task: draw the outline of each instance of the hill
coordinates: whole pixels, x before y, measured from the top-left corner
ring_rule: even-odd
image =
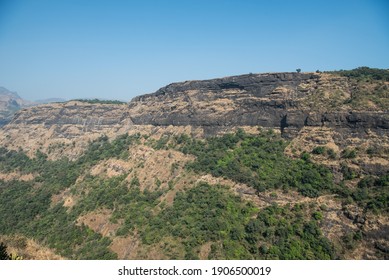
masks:
[[[14,116],[15,113],[21,109],[34,106],[41,104],[45,104],[57,102],[63,102],[67,100],[60,98],[52,98],[44,99],[33,101],[29,101],[22,98],[15,92],[10,91],[4,87],[0,87],[0,127],[10,122]]]
[[[21,108],[26,106],[30,104],[31,103],[27,101],[22,99],[17,93],[9,91],[9,90],[3,87],[0,87],[0,126],[1,126],[7,123],[12,117],[15,112]]]
[[[385,70],[374,70],[378,75],[356,69],[352,75],[343,71],[327,73],[272,73],[243,75],[203,81],[191,81],[171,84],[152,94],[136,97],[128,104],[117,102],[89,102],[78,100],[54,104],[47,104],[20,110],[0,132],[0,240],[25,258],[38,258],[25,243],[39,246],[48,258],[92,259],[389,259],[389,154],[388,83]]]

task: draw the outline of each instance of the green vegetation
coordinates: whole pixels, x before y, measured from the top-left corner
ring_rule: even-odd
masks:
[[[347,77],[352,78],[359,79],[357,80],[365,79],[378,80],[389,81],[389,70],[387,69],[383,69],[371,68],[364,66],[363,67],[359,67],[352,70],[346,70],[332,71],[328,73],[331,73],[336,74]]]
[[[243,204],[238,197],[234,196],[226,189],[220,186],[211,186],[205,183],[202,183],[187,191],[178,193],[171,208],[166,208],[157,215],[151,219],[145,231],[143,231],[142,238],[145,243],[152,243],[157,241],[162,236],[171,235],[175,238],[181,240],[185,248],[185,258],[196,258],[198,247],[207,242],[223,242],[231,246],[223,252],[225,257],[230,259],[243,258],[249,258],[250,254],[240,244],[239,239],[244,238],[244,224],[248,221],[255,210],[252,206]]]
[[[374,112],[379,111],[387,111],[389,107],[389,70],[385,69],[379,69],[365,67],[361,67],[351,70],[330,71],[324,73],[344,77],[343,79],[336,78],[334,82],[330,82],[322,87],[320,87],[307,94],[305,98],[301,101],[303,105],[310,109],[323,110],[324,108],[329,112],[338,112],[341,107],[343,111],[348,109]]]
[[[318,146],[316,147],[312,150],[313,155],[314,154],[319,154],[317,155],[321,154],[324,154],[326,152],[326,148],[323,146]]]
[[[336,75],[344,76],[349,78],[349,86],[353,88],[350,98],[349,98],[343,103],[352,107],[352,108],[365,110],[369,107],[375,111],[378,108],[382,110],[387,110],[389,107],[389,88],[387,84],[389,80],[389,70],[364,67],[360,67],[352,70],[345,70],[330,72]],[[374,103],[374,107],[370,106]]]
[[[176,197],[172,206],[162,209],[157,215],[153,215],[148,211],[155,201],[139,196],[131,201],[137,201],[136,207],[128,206],[117,211],[114,218],[125,218],[126,222],[120,230],[120,233],[124,234],[135,228],[139,231],[143,243],[148,245],[175,240],[174,244],[181,244],[185,259],[196,259],[202,245],[211,242],[212,246],[208,258],[229,259],[327,259],[334,258],[335,253],[329,241],[322,236],[318,226],[317,217],[314,219],[304,216],[307,207],[301,204],[293,208],[288,206],[284,207],[272,206],[259,211],[249,203],[244,203],[237,197],[231,194],[224,186],[212,186],[206,183],[201,183],[185,192],[179,192]],[[166,253],[172,258],[179,257],[168,251]],[[252,218],[254,213],[258,213],[256,218]]]
[[[210,138],[205,141],[194,140],[187,137],[179,137],[175,140],[179,143],[181,152],[197,155],[197,160],[187,166],[189,168],[199,172],[209,173],[215,176],[219,176],[231,179],[237,182],[244,183],[257,189],[259,192],[271,189],[287,189],[292,188],[296,189],[305,196],[314,197],[329,191],[334,188],[332,174],[327,168],[312,163],[307,156],[303,156],[301,160],[296,160],[286,157],[283,152],[287,144],[281,137],[271,131],[265,132],[255,136],[246,134],[242,131],[239,131],[235,134],[227,134],[220,137],[216,137]]]
[[[351,149],[345,148],[347,149],[343,150],[342,155],[341,154],[342,158],[348,159],[351,159],[356,158],[357,153],[355,149]]]
[[[128,157],[128,148],[139,139],[140,135],[123,135],[110,142],[107,137],[102,137],[92,143],[82,157],[73,163],[66,158],[55,161],[47,160],[47,156],[38,151],[34,159],[30,159],[23,152],[9,151],[0,147],[0,170],[5,172],[18,171],[22,173],[36,173],[40,175],[30,182],[14,181],[0,182],[0,234],[6,234],[21,233],[28,237],[35,238],[39,241],[55,249],[63,256],[74,259],[109,259],[116,258],[116,255],[109,251],[107,247],[110,243],[110,240],[92,231],[84,226],[76,226],[75,221],[80,213],[89,209],[87,203],[95,203],[95,207],[104,204],[96,204],[97,195],[115,196],[119,190],[107,188],[108,193],[99,194],[97,188],[74,209],[70,213],[60,204],[51,207],[51,197],[75,184],[77,178],[89,168],[101,160],[114,157],[119,158]],[[102,186],[109,183],[109,187],[116,186],[116,182],[107,181]],[[101,201],[108,204],[109,200],[102,197]],[[91,184],[96,182],[85,180]],[[89,202],[95,198],[94,202]]]
[[[4,147],[0,147],[0,171],[5,172],[10,172],[16,170],[23,171],[27,173],[32,171],[33,166],[32,161],[29,157],[22,152],[20,150],[19,152],[13,151],[9,151],[5,148]]]
[[[63,256],[75,259],[108,259],[115,258],[115,255],[108,251],[106,247],[111,242],[100,235],[89,230],[85,227],[75,225],[76,216],[73,214],[68,214],[62,205],[50,206],[52,191],[49,185],[44,185],[39,188],[34,187],[33,183],[26,183],[13,181],[8,183],[2,182],[3,189],[0,193],[0,210],[2,218],[0,221],[0,228],[1,234],[12,234],[19,233],[37,240],[55,249]]]
[[[2,241],[0,244],[0,260],[9,260],[10,257],[7,252],[7,247]]]
[[[312,154],[318,155],[322,155],[326,156],[331,159],[336,159],[337,155],[335,151],[333,149],[325,147],[326,146],[317,146],[312,150]]]
[[[312,215],[314,219],[305,217],[306,213],[309,210],[305,204],[296,204],[294,207],[288,206],[282,207],[275,205],[266,208],[259,213],[256,219],[249,222],[246,227],[246,239],[250,245],[250,251],[259,255],[261,259],[335,259],[335,254],[334,249],[328,240],[322,236],[319,226],[318,221],[321,217],[321,212],[314,212]]]
[[[123,159],[127,159],[129,154],[128,151],[129,147],[134,144],[139,143],[140,134],[129,135],[127,134],[123,134],[111,142],[109,141],[107,136],[103,136],[91,143],[87,150],[84,154],[76,163],[78,165],[82,165],[91,166],[102,160],[112,158]]]
[[[389,174],[378,177],[364,176],[354,190],[334,184],[332,174],[329,169],[311,162],[309,153],[303,153],[300,159],[292,159],[285,156],[283,152],[288,143],[272,131],[262,131],[257,135],[249,135],[240,130],[233,134],[199,140],[193,139],[186,135],[164,135],[158,141],[138,135],[122,135],[111,141],[105,135],[91,143],[82,156],[74,162],[65,158],[54,161],[48,159],[46,155],[38,151],[34,158],[29,158],[21,151],[10,151],[0,147],[0,172],[32,173],[37,175],[32,181],[0,181],[0,234],[7,235],[17,234],[34,239],[65,257],[73,259],[114,259],[118,256],[110,250],[111,237],[105,237],[76,221],[83,215],[102,209],[111,210],[110,222],[118,225],[116,236],[136,236],[145,250],[156,247],[165,256],[172,259],[196,259],[200,256],[212,259],[335,259],[341,257],[341,253],[323,235],[320,228],[325,219],[326,207],[315,203],[279,206],[275,204],[261,210],[233,194],[228,187],[204,183],[188,183],[183,190],[177,192],[173,202],[164,201],[165,195],[174,188],[175,180],[166,183],[155,177],[155,190],[144,189],[137,173],[125,174],[108,178],[90,175],[90,169],[103,160],[114,158],[127,160],[129,156],[129,149],[142,141],[156,149],[175,149],[197,157],[185,167],[191,172],[207,173],[252,186],[259,192],[269,191],[271,199],[277,198],[278,190],[285,192],[295,190],[306,197],[315,197],[325,194],[338,194],[344,203],[354,203],[368,211],[379,213],[389,213]],[[67,209],[62,202],[56,203],[54,197],[64,193],[71,194],[77,201],[73,207]],[[359,232],[343,236],[342,244],[351,248],[363,238]],[[332,156],[329,148],[319,146],[312,150],[312,154]],[[352,179],[358,176],[344,163],[342,169],[345,179]],[[354,158],[353,149],[342,152],[343,158]],[[174,173],[178,166],[172,166],[170,172]]]
[[[346,180],[350,180],[355,178],[359,175],[357,173],[346,164],[344,162],[342,163],[341,164],[341,171],[343,175],[345,181]]]
[[[122,101],[116,100],[103,100],[95,98],[96,99],[75,99],[70,101],[76,101],[88,103],[93,104],[116,104],[118,105],[125,104],[127,103]]]
[[[374,213],[384,212],[389,213],[389,173],[376,178],[372,176],[367,176],[363,178],[359,181],[357,189],[349,194],[356,203],[367,211],[371,211]]]

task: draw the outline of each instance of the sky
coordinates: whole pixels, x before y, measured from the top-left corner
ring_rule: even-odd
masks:
[[[18,93],[23,99],[32,100],[51,98],[96,98],[128,101],[135,96],[152,92],[172,82],[208,79],[249,73],[292,72],[299,68],[304,72],[351,69],[361,66],[389,69],[389,1],[385,0],[292,0],[178,0],[126,0],[0,0],[0,85]]]

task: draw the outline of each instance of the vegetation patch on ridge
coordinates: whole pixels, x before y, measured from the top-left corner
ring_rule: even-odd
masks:
[[[137,235],[143,249],[158,248],[163,256],[172,259],[196,259],[200,257],[212,259],[334,259],[342,257],[342,252],[324,236],[322,230],[323,211],[318,203],[300,203],[281,206],[275,204],[261,209],[233,194],[228,187],[201,182],[188,181],[187,186],[177,191],[173,202],[169,205],[163,202],[163,196],[174,189],[174,182],[169,182],[169,188],[152,190],[141,188],[142,183],[134,173],[130,179],[127,173],[109,178],[90,175],[90,170],[100,162],[112,158],[128,160],[131,147],[140,144],[147,144],[156,149],[173,149],[196,156],[195,160],[187,164],[186,169],[193,174],[209,174],[245,184],[261,192],[277,190],[286,192],[294,190],[311,199],[326,194],[337,194],[345,204],[351,203],[374,213],[388,213],[388,175],[377,177],[362,177],[356,189],[349,189],[341,184],[335,184],[330,169],[311,162],[309,153],[303,153],[300,159],[291,159],[283,154],[287,142],[271,130],[261,131],[256,135],[247,134],[241,129],[235,133],[200,140],[184,135],[164,135],[158,140],[152,141],[147,137],[125,134],[110,141],[105,135],[91,143],[83,155],[74,162],[65,158],[53,161],[39,151],[34,158],[29,158],[21,151],[11,151],[0,147],[0,171],[38,174],[28,182],[16,181],[0,181],[0,234],[9,235],[18,234],[35,239],[65,257],[73,259],[114,259],[118,257],[110,248],[113,239]],[[118,226],[114,236],[105,237],[82,224],[77,223],[77,218],[100,209],[110,209],[110,222]],[[52,197],[66,191],[78,199],[71,208],[63,206],[63,202],[53,203]],[[317,148],[313,153],[322,155],[326,150]],[[364,238],[360,233],[358,241]],[[162,183],[156,180],[157,185]]]

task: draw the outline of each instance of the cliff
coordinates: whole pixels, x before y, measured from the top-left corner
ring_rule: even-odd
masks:
[[[258,127],[271,128],[281,132],[282,136],[292,141],[286,151],[292,157],[300,157],[303,152],[311,153],[316,146],[323,146],[337,154],[331,159],[313,154],[313,160],[330,166],[335,172],[340,172],[343,165],[350,165],[359,173],[383,174],[389,170],[389,83],[387,79],[374,79],[364,75],[360,78],[350,78],[334,73],[269,73],[267,74],[253,74],[201,81],[188,81],[181,83],[174,83],[160,89],[156,92],[134,98],[129,104],[129,114],[133,123],[140,125],[201,127],[206,135],[213,135],[230,131],[237,127]],[[347,149],[356,150],[358,155],[352,160],[342,158],[342,153]],[[380,150],[372,154],[371,150]]]
[[[25,258],[40,258],[32,253],[38,246],[49,258],[92,259],[172,259],[197,258],[234,259],[301,258],[324,259],[387,259],[389,250],[389,173],[389,135],[388,130],[389,80],[370,76],[350,77],[334,73],[267,73],[170,84],[154,93],[137,97],[127,104],[77,101],[42,105],[19,110],[8,124],[0,128],[0,238]],[[221,137],[203,138],[237,131]],[[287,246],[291,239],[297,247]]]
[[[46,104],[28,108],[22,109],[15,113],[13,119],[0,130],[0,142],[5,148],[17,150],[21,148],[30,156],[34,156],[36,151],[40,150],[46,153],[51,157],[58,158],[65,156],[69,157],[73,159],[79,156],[85,149],[89,142],[103,135],[107,135],[111,137],[127,132],[129,123],[127,106],[120,104],[93,104],[77,101],[71,101],[64,103],[58,103]]]
[[[367,129],[372,129],[380,133],[386,134],[389,127],[389,119],[387,108],[380,108],[373,104],[366,104],[364,108],[359,108],[348,102],[360,89],[346,78],[329,74],[309,73],[274,73],[270,74],[253,74],[202,81],[192,81],[170,84],[154,93],[137,97],[132,100],[129,105],[131,120],[136,124],[149,124],[158,126],[177,125],[203,126],[208,134],[215,134],[218,130],[231,126],[260,126],[280,129],[284,136],[292,139],[303,126],[324,126],[338,128],[351,129],[355,132],[362,132]]]
[[[230,127],[247,126],[258,126],[279,129],[285,137],[292,138],[304,127],[328,127],[336,129],[346,129],[353,133],[363,134],[366,130],[373,130],[381,135],[387,135],[389,124],[387,97],[389,92],[385,81],[371,83],[370,88],[366,88],[366,83],[358,83],[345,77],[331,74],[315,73],[269,73],[267,74],[252,74],[200,81],[188,81],[180,83],[174,83],[160,89],[154,93],[143,95],[133,98],[127,107],[123,104],[93,104],[77,101],[58,104],[48,104],[22,110],[15,114],[9,126],[16,126],[22,124],[42,125],[48,128],[54,125],[61,126],[69,125],[82,126],[84,131],[91,130],[99,130],[116,125],[189,126],[204,128],[206,134],[215,134]],[[383,92],[380,87],[386,86]]]
[[[0,131],[0,143],[11,149],[23,148],[33,157],[36,150],[49,151],[58,157],[65,155],[75,158],[83,151],[89,142],[103,135],[114,137],[123,133],[154,133],[168,130],[174,133],[185,133],[201,137],[233,131],[238,127],[243,127],[247,130],[255,130],[259,127],[270,128],[280,131],[283,137],[292,140],[289,151],[290,156],[298,157],[304,152],[310,152],[317,145],[328,146],[340,153],[347,148],[359,148],[362,160],[357,166],[364,166],[364,170],[383,172],[389,168],[389,157],[387,153],[379,153],[379,158],[372,160],[368,156],[367,152],[376,146],[389,147],[389,101],[389,82],[385,80],[356,79],[328,73],[268,73],[264,74],[252,74],[200,81],[189,81],[171,84],[153,93],[135,97],[127,104],[95,104],[78,101],[54,104],[47,104],[21,110],[17,112],[11,122]],[[330,163],[336,169],[340,168],[339,163]]]

